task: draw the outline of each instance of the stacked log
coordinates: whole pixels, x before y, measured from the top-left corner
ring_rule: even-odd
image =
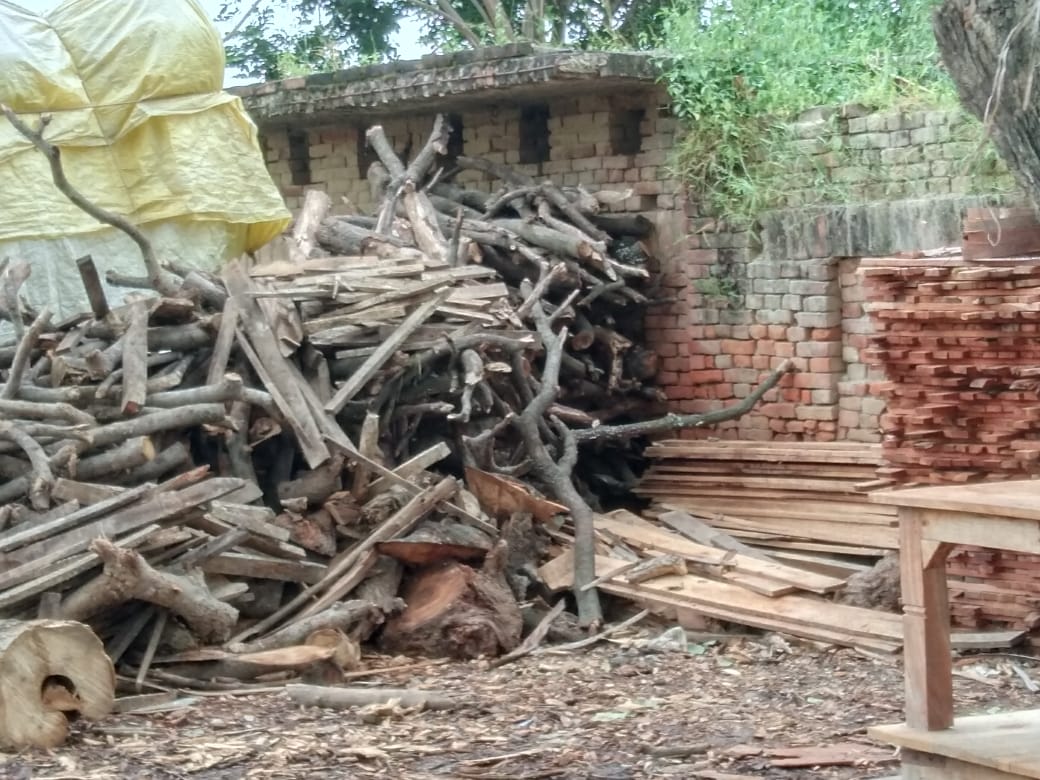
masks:
[[[531,180],[483,160],[459,159],[457,169],[477,168],[501,179],[504,188],[492,197],[457,187],[443,166],[432,172],[445,141],[440,119],[426,147],[405,167],[375,127],[368,134],[383,163],[373,175],[387,195],[379,214],[330,217],[328,196],[311,191],[289,237],[257,255],[228,263],[219,276],[156,263],[145,246],[146,275],[136,280],[109,275],[108,283],[138,289],[117,306],[107,300],[91,257],[78,263],[92,310],[60,322],[18,300],[18,286],[32,270],[17,261],[0,267],[3,310],[15,327],[16,340],[0,349],[0,616],[24,623],[37,617],[90,624],[120,673],[138,681],[215,685],[213,679],[339,674],[356,661],[356,643],[373,638],[389,649],[467,657],[508,653],[520,642],[523,620],[518,602],[528,598],[545,539],[542,523],[607,487],[622,488],[634,481],[623,424],[659,409],[662,397],[651,384],[656,358],[639,344],[646,286],[646,219],[599,215],[602,196]],[[557,505],[540,495],[570,484],[573,468],[579,489]],[[59,157],[40,134],[22,128],[44,152]]]

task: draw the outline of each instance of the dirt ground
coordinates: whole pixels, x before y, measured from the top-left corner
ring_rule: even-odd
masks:
[[[408,711],[382,706],[348,712],[298,707],[282,692],[238,696],[191,694],[191,700],[165,712],[115,715],[97,724],[76,724],[68,745],[51,753],[0,754],[0,777],[4,780],[172,780],[182,778],[201,780],[340,778],[456,778],[492,780],[636,780],[640,778],[702,778],[714,780],[829,778],[845,780],[886,777],[899,771],[893,752],[866,739],[867,725],[901,721],[902,680],[899,660],[864,657],[852,651],[798,644],[773,636],[694,642],[684,650],[668,642],[645,645],[660,628],[585,650],[534,655],[492,671],[480,662],[437,664],[375,676],[358,684],[445,690],[461,702],[455,711]],[[1031,694],[1012,665],[1040,680],[1040,662],[993,655],[962,662],[956,684],[960,714],[1038,706],[1039,694]],[[840,754],[862,756],[859,766],[779,768],[780,748],[834,746]],[[372,667],[400,665],[404,659],[366,658]]]

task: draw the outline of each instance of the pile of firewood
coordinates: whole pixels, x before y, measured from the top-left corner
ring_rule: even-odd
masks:
[[[30,269],[11,263],[0,281],[17,340],[0,351],[0,617],[13,619],[11,635],[33,639],[0,645],[0,667],[33,646],[42,674],[71,680],[77,690],[103,689],[97,665],[71,669],[61,621],[86,621],[104,642],[107,654],[125,674],[179,685],[287,674],[336,678],[358,660],[357,643],[371,639],[388,651],[469,657],[516,652],[525,624],[520,602],[542,594],[535,572],[550,536],[571,538],[547,522],[569,513],[575,547],[575,598],[583,624],[601,620],[593,572],[593,488],[630,483],[621,454],[634,436],[702,421],[674,416],[639,422],[659,399],[647,382],[655,370],[655,356],[637,343],[646,293],[645,219],[598,215],[603,196],[536,183],[480,160],[458,160],[459,168],[479,168],[503,179],[503,191],[491,197],[455,187],[444,168],[429,176],[447,142],[440,119],[426,147],[405,168],[376,126],[367,135],[382,160],[369,177],[387,195],[379,215],[330,218],[328,196],[311,191],[289,237],[259,255],[229,263],[218,276],[162,265],[135,227],[85,201],[64,178],[57,149],[8,113],[8,118],[51,159],[57,185],[84,208],[130,234],[141,246],[148,275],[140,279],[108,278],[108,283],[144,288],[111,307],[91,258],[78,263],[92,311],[57,323],[47,309],[29,312],[16,290]],[[44,710],[38,685],[17,697]]]
[[[652,399],[644,385],[653,365],[613,324],[626,307],[638,323],[644,295],[620,280],[646,278],[644,270],[612,260],[606,235],[585,216],[597,202],[541,184],[484,210],[504,217],[475,239],[469,218],[457,219],[450,241],[441,234],[427,196],[415,188],[432,159],[425,150],[407,171],[385,149],[405,219],[394,216],[396,197],[347,255],[339,253],[348,221],[326,218],[328,198],[313,191],[282,252],[228,265],[219,279],[188,269],[159,268],[144,244],[148,277],[107,281],[152,289],[113,309],[89,257],[78,264],[93,311],[60,323],[20,304],[16,288],[31,269],[14,263],[2,271],[6,308],[19,337],[0,353],[5,381],[0,392],[0,615],[89,621],[121,667],[142,679],[157,656],[174,662],[201,644],[226,644],[237,652],[233,661],[212,656],[149,670],[165,680],[255,675],[313,664],[348,666],[356,654],[349,649],[385,623],[379,639],[387,649],[470,656],[508,652],[521,640],[522,618],[519,607],[537,559],[537,533],[522,510],[533,508],[541,520],[564,507],[539,500],[522,487],[481,470],[492,468],[523,474],[528,454],[507,428],[544,390],[552,391],[552,419],[539,412],[533,432],[551,448],[564,441],[549,419],[586,427],[626,413],[625,398]],[[566,341],[565,397],[556,398],[557,379],[543,374],[544,339]],[[252,658],[245,654],[307,644],[311,652]],[[73,668],[45,669],[91,691],[91,683]],[[437,465],[466,479],[483,503],[451,477],[437,478],[426,470]],[[67,633],[39,630],[36,644],[67,642]],[[5,662],[31,642],[0,647]],[[543,214],[527,222],[527,205]]]

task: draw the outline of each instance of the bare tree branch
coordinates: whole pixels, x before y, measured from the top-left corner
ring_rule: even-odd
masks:
[[[93,204],[69,182],[63,169],[60,157],[60,149],[44,139],[42,133],[50,118],[42,118],[38,129],[34,130],[24,123],[9,106],[0,102],[0,109],[15,129],[35,146],[48,160],[55,186],[75,205],[94,218],[123,232],[137,244],[141,252],[152,287],[161,294],[172,297],[179,293],[178,286],[162,269],[151,243],[138,228],[125,218]]]

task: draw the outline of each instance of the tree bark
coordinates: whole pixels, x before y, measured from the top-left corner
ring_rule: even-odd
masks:
[[[1040,13],[1040,4],[1023,0],[945,0],[935,14],[934,31],[943,60],[955,84],[962,104],[989,127],[994,144],[1013,175],[1036,206],[1040,205],[1040,146],[1035,141],[1040,135],[1040,95],[1036,95],[1037,46],[1036,15]]]

